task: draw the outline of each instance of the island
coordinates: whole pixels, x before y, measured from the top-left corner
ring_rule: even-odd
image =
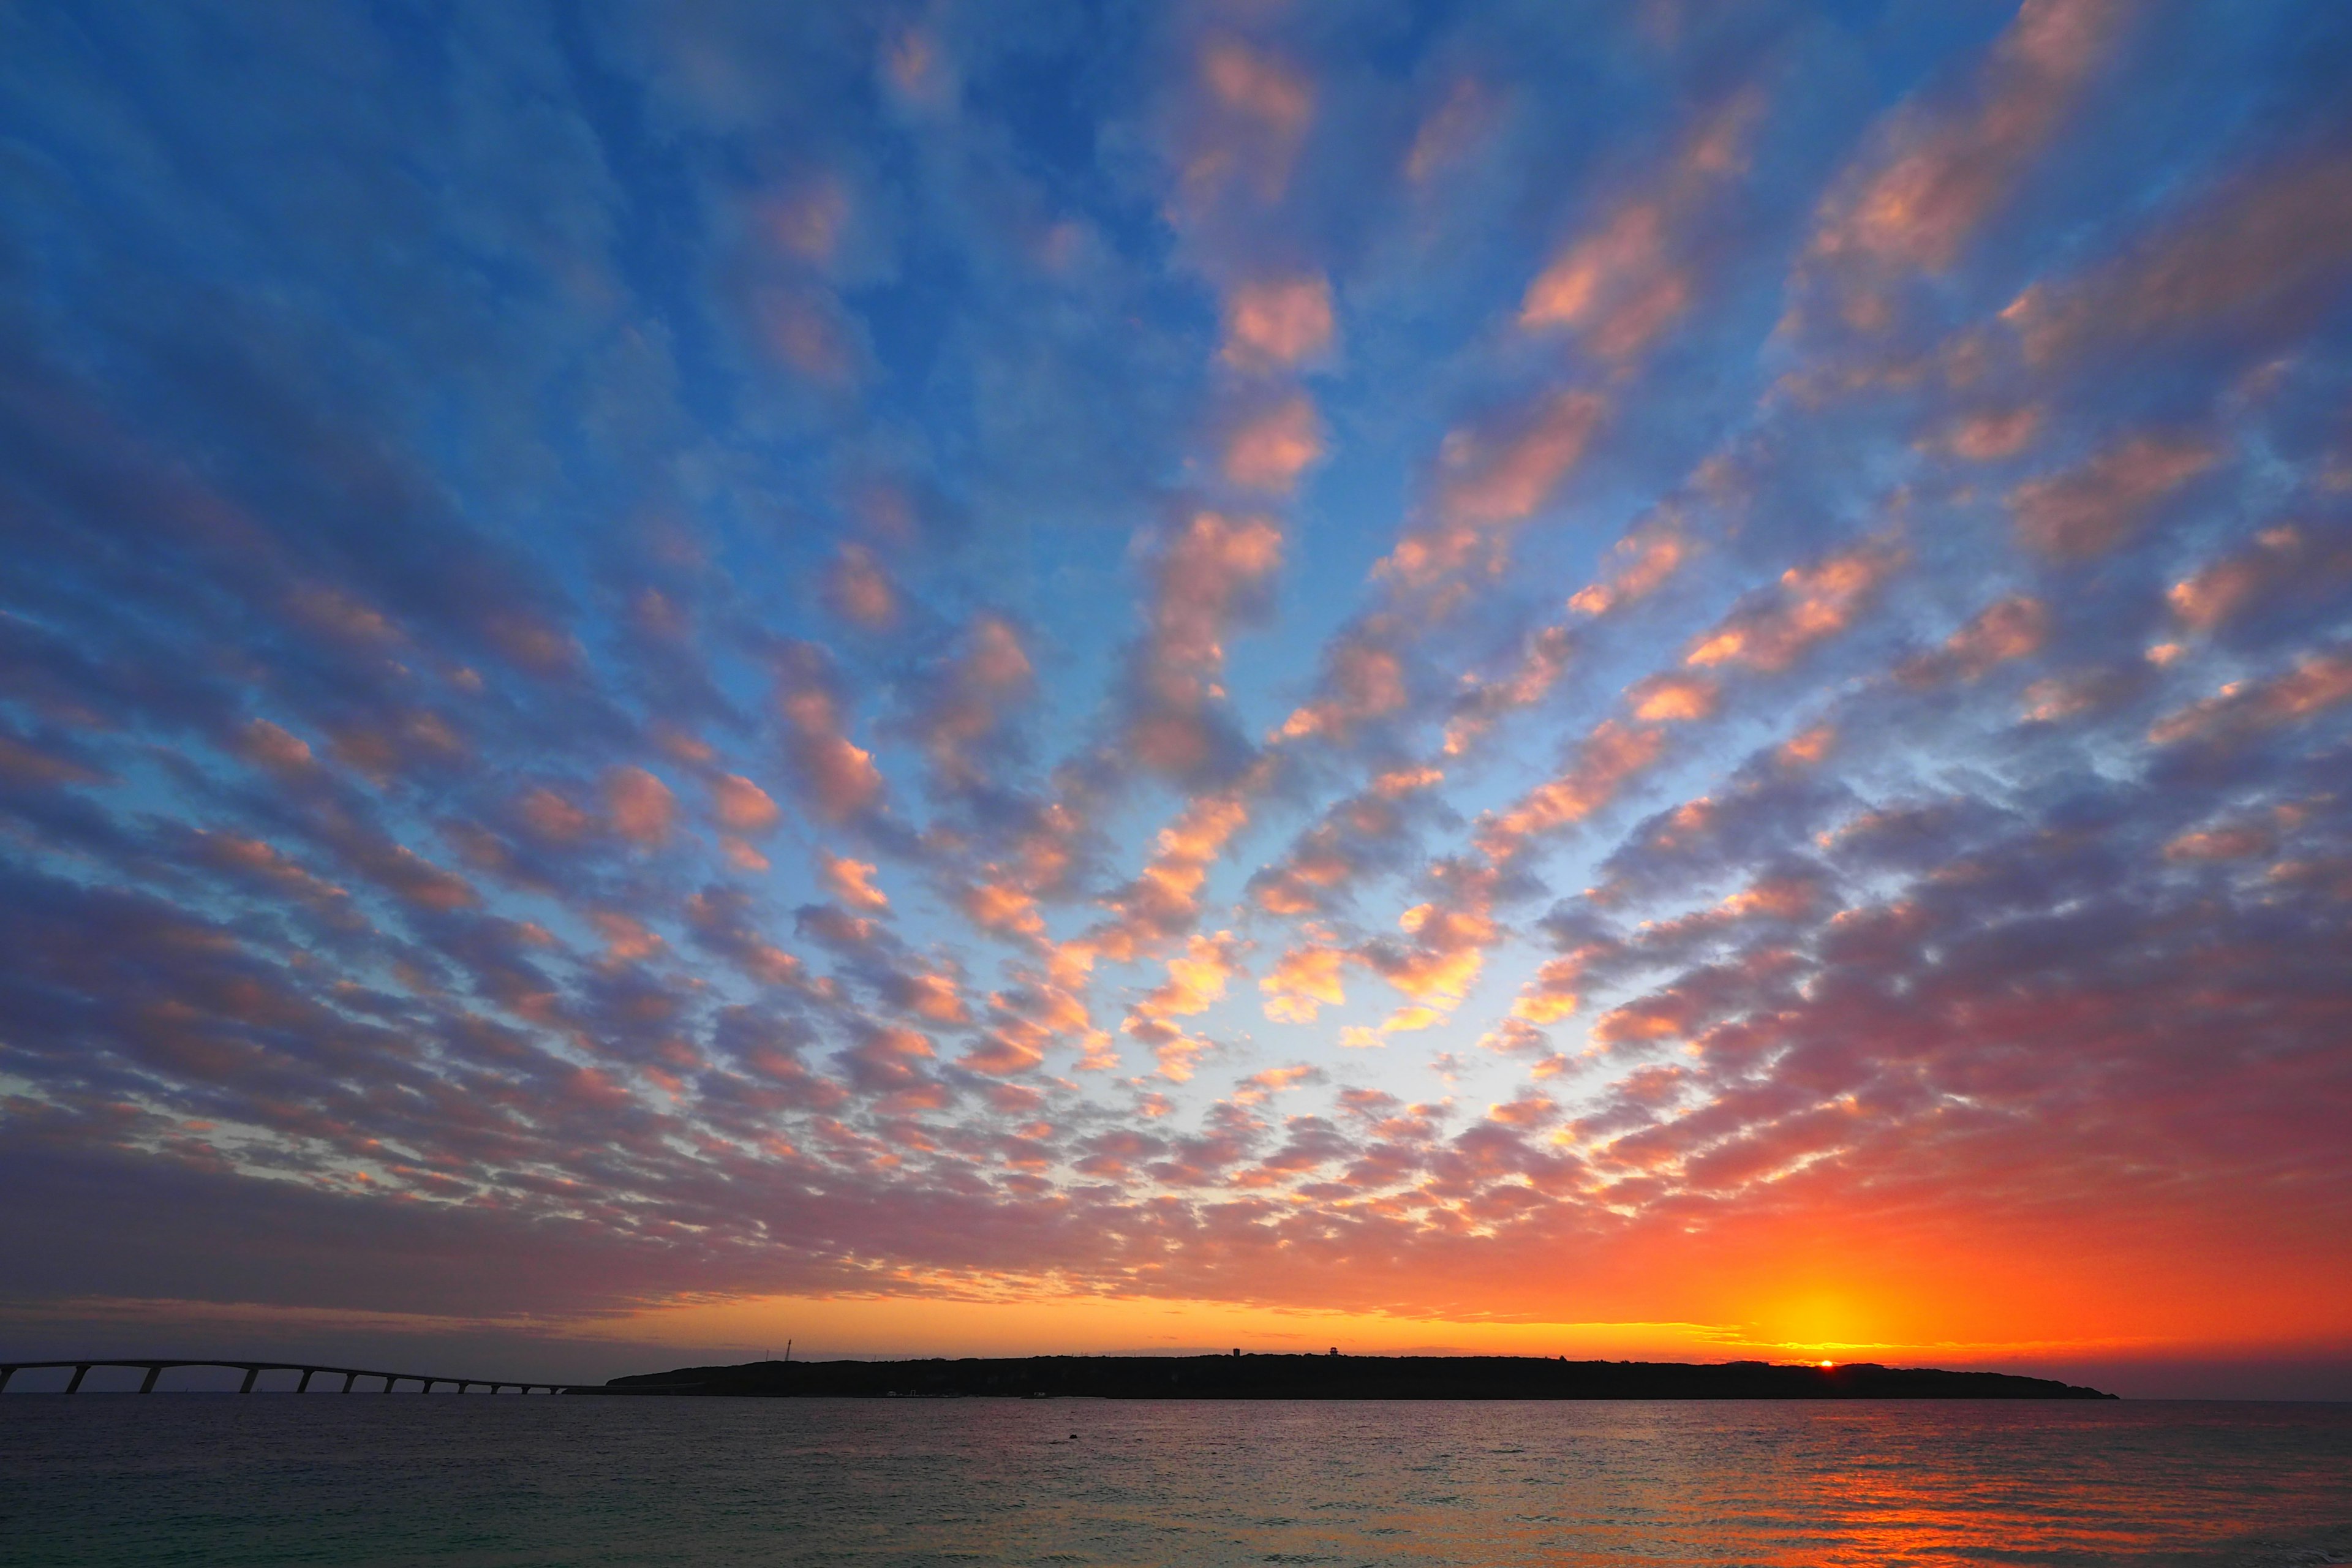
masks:
[[[1785,1364],[1747,1361],[1704,1364],[1478,1356],[1244,1353],[1211,1355],[1073,1355],[886,1361],[768,1361],[618,1377],[599,1387],[573,1386],[570,1394],[849,1398],[1086,1397],[1137,1399],[1497,1400],[1765,1399],[2114,1399],[2114,1394],[2052,1380],[1991,1372],[1892,1367],[1869,1363]]]

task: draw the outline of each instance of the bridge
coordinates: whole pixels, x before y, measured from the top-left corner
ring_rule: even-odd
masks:
[[[411,1373],[301,1363],[200,1359],[92,1359],[0,1363],[0,1392],[5,1392],[10,1380],[22,1370],[73,1368],[66,1393],[77,1393],[93,1367],[142,1369],[145,1373],[138,1393],[152,1394],[163,1371],[184,1367],[223,1368],[245,1373],[239,1393],[251,1394],[260,1374],[269,1372],[299,1372],[300,1379],[293,1392],[307,1393],[315,1376],[342,1376],[341,1393],[351,1393],[361,1380],[380,1380],[381,1387],[358,1391],[391,1393],[398,1384],[414,1383],[427,1394],[445,1383],[462,1394],[478,1386],[495,1394],[510,1388],[526,1394],[543,1389],[549,1394],[606,1392],[602,1386],[427,1375]]]

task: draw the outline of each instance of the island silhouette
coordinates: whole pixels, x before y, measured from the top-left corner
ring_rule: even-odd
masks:
[[[1586,1361],[1512,1356],[1342,1355],[1335,1350],[1324,1354],[1235,1352],[1183,1356],[1056,1355],[1008,1358],[778,1361],[694,1367],[615,1378],[598,1388],[574,1385],[570,1393],[769,1397],[1100,1397],[1139,1399],[2115,1399],[2116,1395],[2053,1380],[1992,1372],[1892,1367],[1869,1363],[1781,1364],[1753,1361],[1700,1363]]]

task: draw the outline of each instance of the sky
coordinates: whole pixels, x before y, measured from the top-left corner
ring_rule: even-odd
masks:
[[[484,1375],[612,1375],[698,1354],[1436,1349],[2101,1369],[2135,1390],[2352,1394],[2352,9],[2318,2],[1296,4],[73,5],[0,11],[0,1341],[13,1354],[356,1347]]]

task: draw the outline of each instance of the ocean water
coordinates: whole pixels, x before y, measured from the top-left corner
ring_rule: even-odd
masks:
[[[30,1564],[463,1564],[472,1568],[610,1564],[2306,1564],[2352,1562],[2352,1406],[2181,1403],[1279,1403],[730,1400],[81,1394],[0,1397],[0,1563]]]

